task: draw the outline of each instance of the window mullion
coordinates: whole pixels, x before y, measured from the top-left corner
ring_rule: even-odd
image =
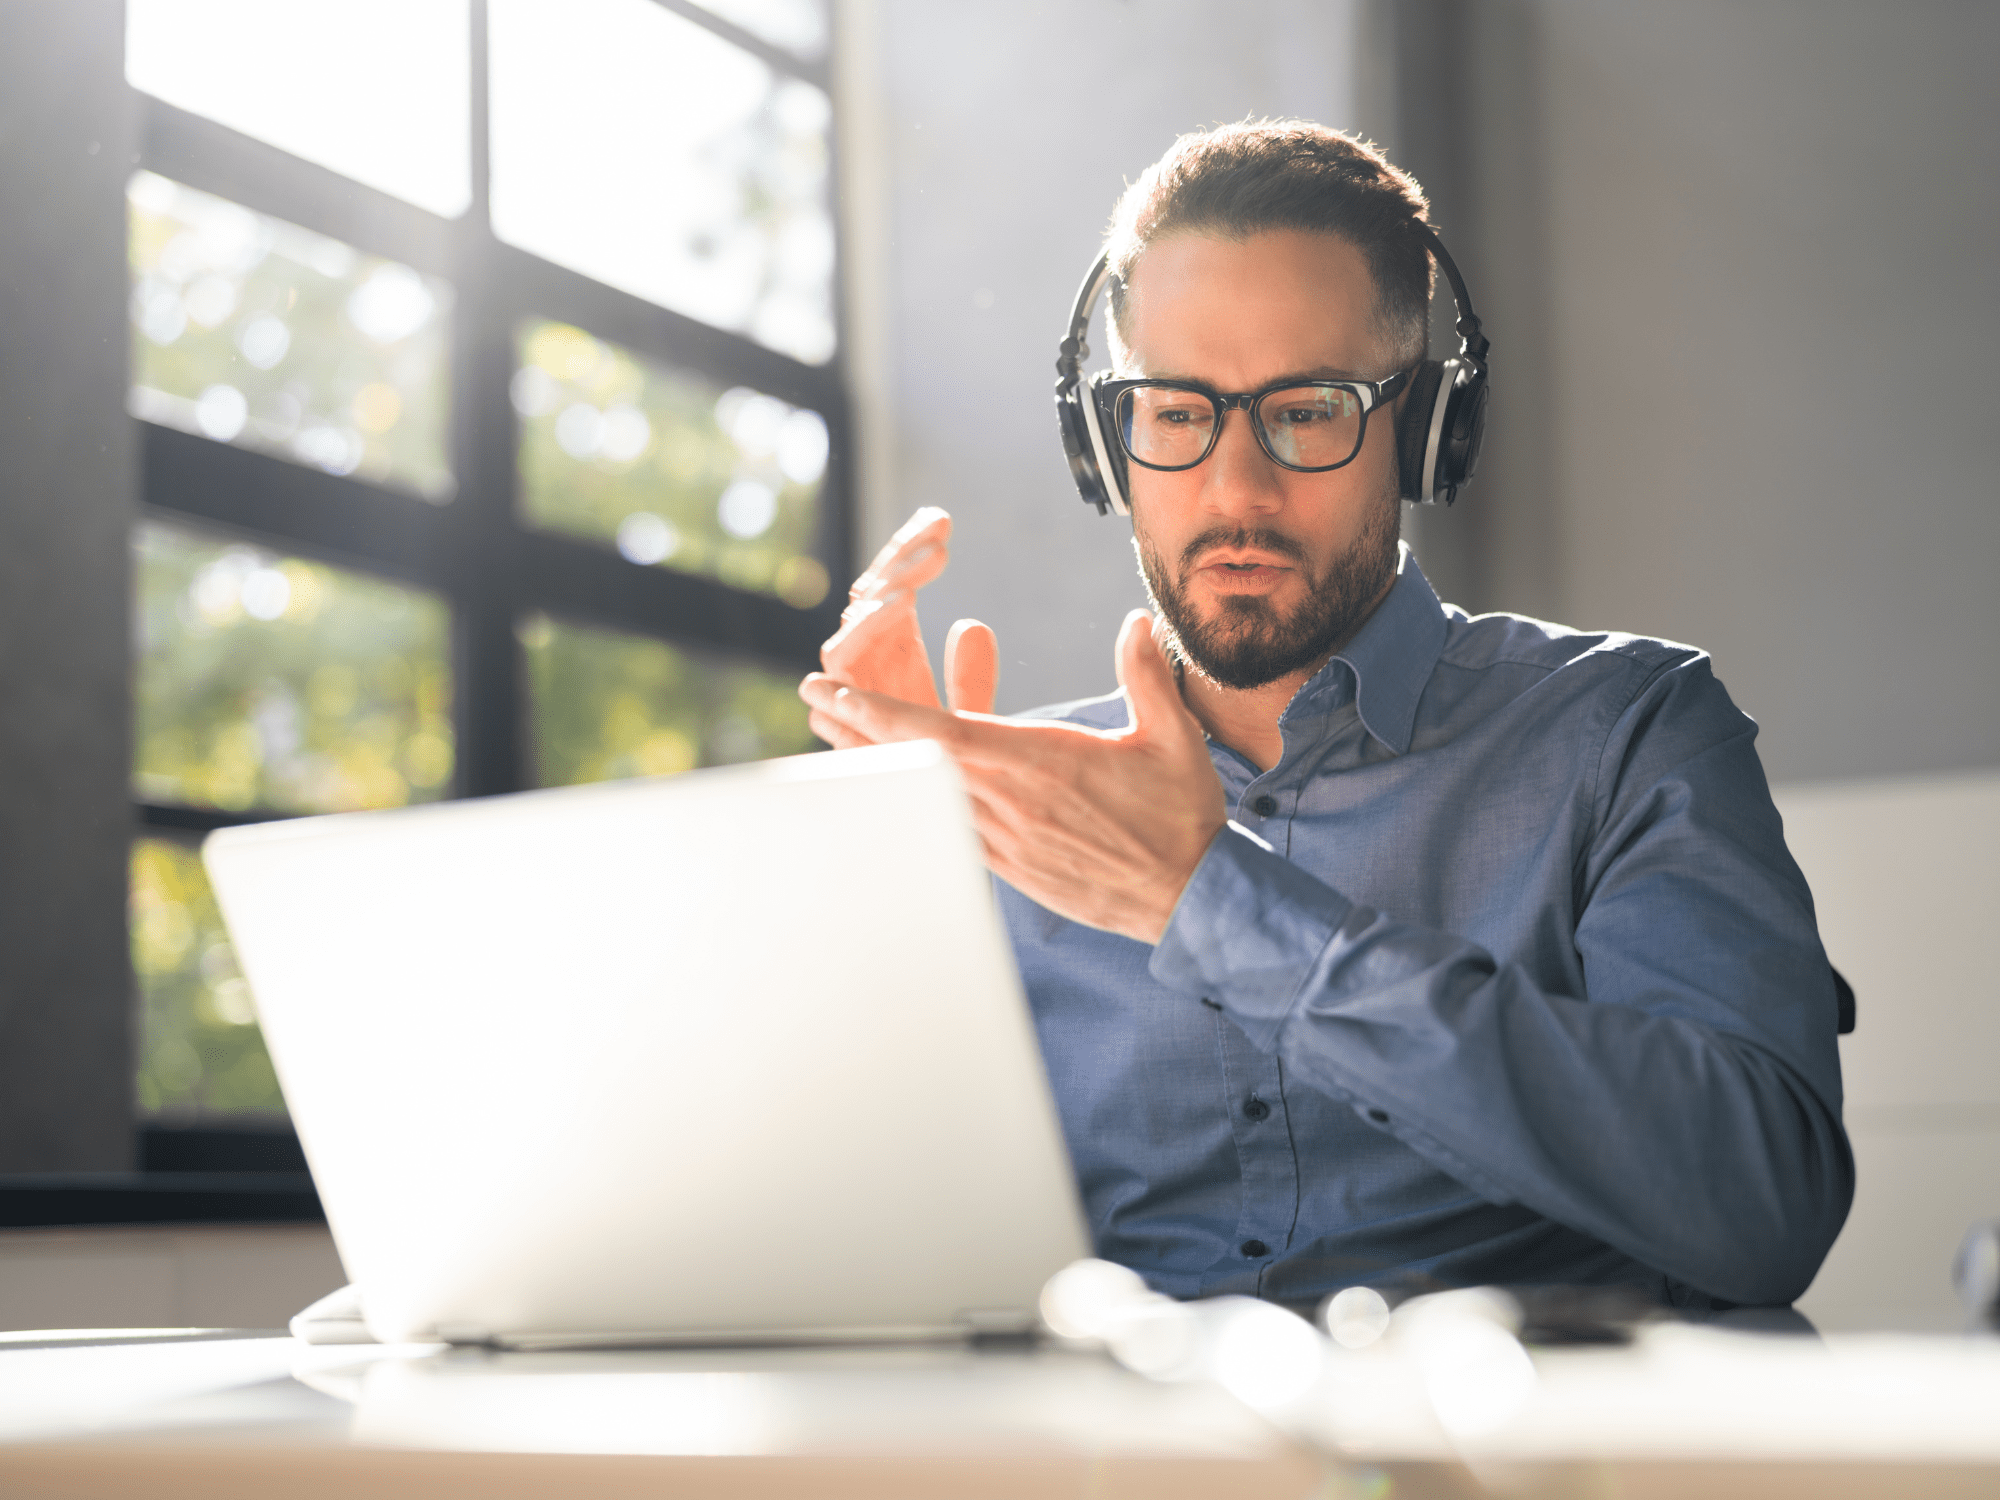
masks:
[[[197,116],[136,90],[128,90],[141,124],[140,164],[162,176],[252,210],[336,238],[368,254],[389,257],[426,272],[446,272],[452,252],[453,222],[214,121]]]
[[[471,17],[472,205],[460,223],[457,253],[458,312],[453,327],[453,454],[459,489],[451,509],[457,554],[453,574],[457,793],[468,797],[517,791],[531,783],[526,752],[523,658],[514,620],[519,610],[519,531],[515,508],[517,432],[508,386],[514,362],[510,321],[497,281],[497,254],[489,220],[488,21],[485,0],[473,0]]]
[[[696,23],[763,61],[781,73],[797,77],[831,92],[830,71],[826,64],[807,61],[761,38],[693,0],[653,0],[661,7]]]

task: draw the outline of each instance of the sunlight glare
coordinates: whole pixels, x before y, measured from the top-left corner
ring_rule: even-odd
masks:
[[[127,0],[126,77],[134,88],[437,214],[453,218],[470,205],[470,29],[468,0],[134,0]]]
[[[780,80],[763,60],[650,0],[574,0],[560,8],[534,0],[491,0],[492,218],[496,235],[514,245],[639,297],[815,364],[832,355],[831,277],[833,256],[826,139],[830,110],[824,91],[799,80]]]

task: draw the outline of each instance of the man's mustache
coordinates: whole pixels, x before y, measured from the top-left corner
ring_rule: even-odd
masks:
[[[1186,545],[1178,563],[1184,576],[1201,555],[1213,549],[1254,550],[1281,556],[1305,566],[1309,562],[1303,545],[1294,539],[1276,530],[1267,528],[1232,528],[1217,526],[1200,534]]]

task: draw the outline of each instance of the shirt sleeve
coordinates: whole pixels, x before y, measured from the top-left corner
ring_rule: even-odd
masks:
[[[1697,655],[1654,668],[1611,724],[1598,758],[1589,847],[1578,852],[1576,944],[1588,993],[1558,994],[1470,941],[1353,902],[1233,824],[1218,835],[1191,879],[1150,962],[1156,980],[1219,1003],[1248,1037],[1304,1082],[1342,1101],[1493,1203],[1521,1203],[1720,1299],[1747,1304],[1786,1304],[1806,1289],[1844,1220],[1853,1191],[1853,1163],[1841,1122],[1834,989],[1804,880],[1788,853],[1753,744],[1755,730]]]

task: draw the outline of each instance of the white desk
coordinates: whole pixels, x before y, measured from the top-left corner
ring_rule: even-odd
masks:
[[[0,1348],[0,1495],[257,1497],[494,1495],[912,1497],[1314,1495],[1322,1465],[1214,1387],[1154,1385],[1095,1357],[1053,1352],[906,1349],[499,1354],[299,1345],[286,1338]]]
[[[1448,1439],[1407,1371],[1357,1355],[1334,1375],[1313,1450],[1210,1385],[1148,1383],[1092,1356],[1052,1351],[880,1350],[496,1355],[428,1349],[312,1348],[270,1337],[0,1347],[0,1495],[268,1497],[489,1495],[921,1497],[1091,1497],[1264,1496],[1415,1500],[1492,1494],[1663,1500],[1671,1496],[1922,1500],[2000,1496],[2000,1344],[1954,1340],[1788,1342],[1676,1328],[1634,1350],[1542,1352],[1535,1395],[1502,1426],[1472,1441]]]

